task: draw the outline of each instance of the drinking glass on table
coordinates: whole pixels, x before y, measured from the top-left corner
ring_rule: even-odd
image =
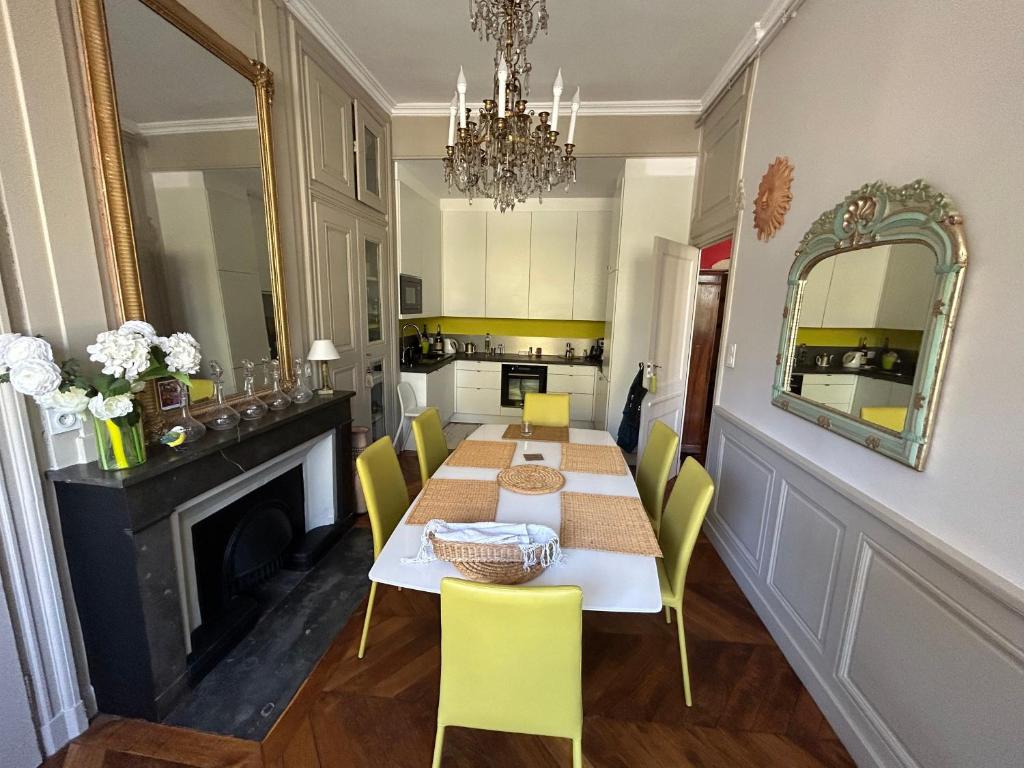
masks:
[[[523,419],[521,426],[521,433],[524,437],[528,437],[533,434],[532,428],[532,424],[528,421]]]

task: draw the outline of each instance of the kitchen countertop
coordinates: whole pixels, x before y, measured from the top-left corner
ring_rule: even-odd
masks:
[[[485,354],[481,352],[469,355],[464,352],[460,352],[433,359],[427,359],[411,365],[402,365],[399,371],[414,373],[432,373],[455,361],[464,360],[541,365],[566,365],[600,367],[600,361],[579,357],[568,359],[560,356],[552,355],[533,356],[510,353],[498,354]]]
[[[823,368],[813,364],[807,364],[799,365],[795,364],[792,371],[794,375],[814,374],[833,375],[852,375],[908,384],[913,384],[914,372],[904,373],[884,370],[878,367],[847,368],[840,365],[835,365]]]

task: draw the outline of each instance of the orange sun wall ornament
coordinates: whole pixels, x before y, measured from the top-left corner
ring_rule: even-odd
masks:
[[[790,207],[792,196],[791,188],[794,169],[788,158],[780,156],[771,163],[760,182],[754,204],[754,226],[759,240],[766,241],[771,239],[783,225],[785,217]]]

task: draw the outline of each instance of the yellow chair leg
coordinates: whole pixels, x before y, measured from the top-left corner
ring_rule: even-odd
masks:
[[[682,611],[677,609],[678,634],[684,690],[684,695],[686,706],[691,708],[692,702],[688,666],[686,646]]]
[[[671,609],[668,605],[664,606],[664,611],[666,624],[671,624]]]
[[[579,737],[572,740],[573,768],[583,768],[582,747],[582,738]]]
[[[440,768],[443,750],[444,734],[445,727],[439,724],[438,725],[436,731],[434,752],[433,755],[432,768]]]
[[[376,586],[376,582],[371,582],[371,588],[369,594],[368,601],[360,645],[357,658],[362,659],[364,656],[365,649],[375,596]]]

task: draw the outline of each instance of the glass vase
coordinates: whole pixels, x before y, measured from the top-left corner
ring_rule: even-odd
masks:
[[[141,414],[141,410],[137,404],[131,414],[113,419],[103,420],[93,418],[95,435],[98,453],[98,461],[101,468],[108,471],[123,470],[142,465],[147,459]]]
[[[220,431],[234,429],[239,423],[241,415],[225,401],[223,378],[224,368],[215,360],[211,360],[210,367],[212,378],[214,385],[216,405],[207,413],[207,425],[212,429]]]

